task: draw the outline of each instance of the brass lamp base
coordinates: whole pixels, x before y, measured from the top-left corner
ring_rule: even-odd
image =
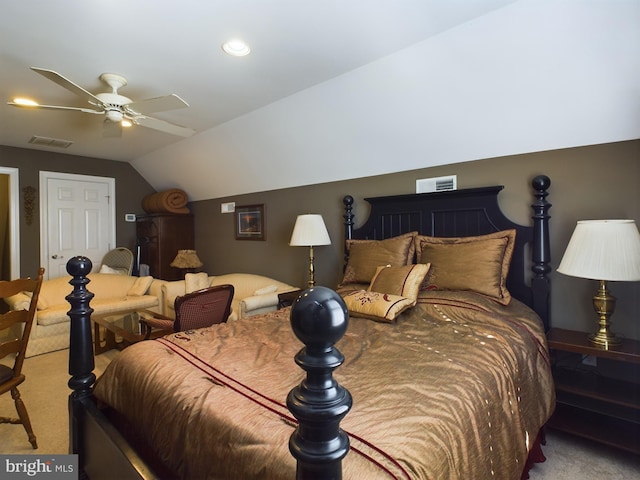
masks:
[[[595,310],[599,317],[599,331],[588,336],[589,341],[606,349],[610,346],[619,345],[622,341],[620,337],[610,331],[610,327],[611,323],[609,319],[613,313],[615,308],[616,298],[609,293],[604,280],[600,280],[600,287],[593,299],[593,305]]]

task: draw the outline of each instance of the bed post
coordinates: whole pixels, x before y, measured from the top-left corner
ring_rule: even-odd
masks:
[[[344,239],[348,240],[352,239],[354,220],[353,208],[354,198],[348,194],[347,196],[343,197],[343,201],[345,212],[343,216],[344,220],[345,232]],[[348,252],[346,244],[346,240],[343,246],[344,252],[344,260],[343,265],[346,267],[348,259]]]
[[[544,323],[545,331],[549,331],[550,311],[550,284],[547,276],[551,269],[549,264],[550,258],[549,219],[548,210],[552,206],[546,199],[551,182],[548,176],[538,175],[532,181],[532,185],[535,191],[536,200],[532,205],[534,212],[533,218],[534,226],[532,253],[532,270],[534,274],[532,281],[533,307]]]
[[[351,408],[352,398],[348,390],[341,386],[333,379],[332,371],[344,362],[344,357],[334,346],[347,330],[348,320],[348,313],[343,300],[337,293],[327,287],[316,287],[304,291],[293,304],[290,316],[292,328],[295,334],[305,345],[295,357],[296,364],[308,373],[300,385],[293,388],[287,397],[287,406],[299,423],[289,442],[290,451],[297,460],[296,480],[338,480],[342,478],[341,463],[349,449],[349,438],[339,426],[341,420]]]
[[[96,377],[93,371],[95,365],[94,360],[90,317],[93,310],[89,305],[94,294],[87,290],[86,286],[90,281],[86,276],[91,272],[92,266],[91,260],[82,256],[77,256],[70,259],[67,263],[67,272],[73,277],[69,283],[75,288],[66,298],[72,307],[68,313],[70,319],[70,330],[69,373],[71,377],[67,385],[73,390],[69,398],[69,412],[70,430],[69,449],[71,454],[79,454],[80,441],[79,437],[81,429],[79,423],[81,419],[79,412],[82,401],[90,397]],[[82,458],[79,464],[81,475],[83,472]]]

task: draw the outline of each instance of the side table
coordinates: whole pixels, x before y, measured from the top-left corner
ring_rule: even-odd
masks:
[[[292,304],[299,296],[303,290],[299,289],[288,292],[280,293],[278,295],[278,309],[281,309],[292,305]]]
[[[549,427],[554,428],[635,453],[640,455],[640,383],[616,379],[598,373],[595,368],[588,369],[568,368],[558,361],[558,352],[567,352],[620,362],[640,364],[640,341],[624,339],[621,344],[604,349],[589,342],[586,333],[570,330],[552,328],[548,333],[547,337],[553,360],[553,371],[557,399],[555,412],[549,422]]]

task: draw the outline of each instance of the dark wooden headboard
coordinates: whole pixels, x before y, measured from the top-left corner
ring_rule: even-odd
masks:
[[[422,235],[440,237],[458,237],[482,235],[508,229],[516,229],[516,242],[507,283],[507,287],[513,296],[535,310],[544,322],[545,330],[549,330],[549,297],[550,287],[547,275],[550,270],[548,210],[552,205],[546,201],[550,181],[548,177],[542,175],[534,178],[531,184],[534,190],[533,225],[525,226],[514,223],[503,214],[498,203],[498,194],[505,187],[495,186],[422,194],[412,194],[365,198],[371,205],[369,217],[360,228],[354,228],[353,197],[345,196],[343,200],[345,208],[345,239],[368,239],[381,240],[416,230]],[[345,247],[345,264],[347,259],[347,252]]]

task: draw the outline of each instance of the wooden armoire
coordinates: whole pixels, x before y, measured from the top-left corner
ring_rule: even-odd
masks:
[[[184,272],[180,269],[169,266],[176,256],[179,250],[194,249],[194,219],[192,214],[147,214],[136,217],[136,231],[137,243],[136,250],[139,250],[139,263],[149,265],[149,274],[155,278],[171,281],[184,279]]]

